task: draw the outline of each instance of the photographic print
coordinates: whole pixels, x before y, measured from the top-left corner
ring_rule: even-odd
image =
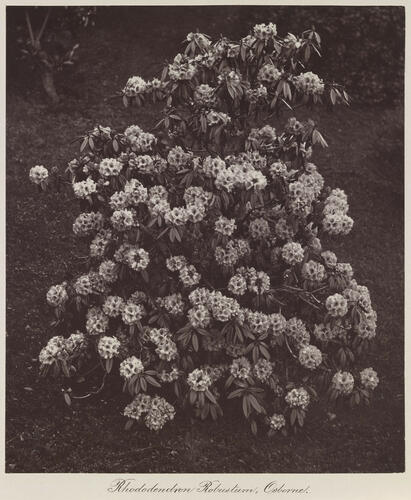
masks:
[[[289,5],[187,5],[6,6],[7,297],[5,470],[9,476],[16,473],[205,474],[401,473],[405,471],[404,420],[404,94],[405,10],[403,6]]]

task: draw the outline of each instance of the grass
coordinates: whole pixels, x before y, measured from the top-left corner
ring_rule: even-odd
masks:
[[[120,129],[132,123],[148,126],[157,120],[155,113],[144,110],[123,110],[119,101],[110,98],[132,73],[147,77],[159,69],[164,58],[174,52],[185,33],[193,29],[189,15],[171,24],[174,29],[164,30],[156,17],[145,14],[126,30],[116,24],[116,16],[96,28],[81,39],[80,67],[63,81],[63,103],[51,109],[35,80],[28,85],[17,78],[8,80],[7,115],[7,401],[6,471],[14,472],[399,472],[404,470],[403,333],[403,275],[402,116],[400,111],[375,107],[340,109],[331,115],[323,111],[309,114],[316,120],[330,145],[329,149],[316,152],[313,159],[331,186],[344,188],[350,199],[350,213],[356,222],[352,234],[333,246],[341,260],[352,262],[358,281],[369,287],[378,313],[378,336],[372,365],[380,375],[381,383],[372,406],[339,414],[333,422],[319,414],[309,421],[303,435],[269,441],[264,436],[252,437],[236,412],[232,409],[220,423],[194,423],[181,415],[157,435],[141,430],[125,433],[121,409],[128,401],[113,382],[97,397],[67,407],[58,388],[49,380],[39,379],[37,354],[50,335],[49,313],[44,297],[50,285],[65,280],[79,265],[79,250],[70,232],[76,206],[68,197],[49,193],[39,196],[28,182],[28,169],[35,164],[63,167],[76,153],[71,140],[98,123]],[[213,29],[220,27],[215,16]]]

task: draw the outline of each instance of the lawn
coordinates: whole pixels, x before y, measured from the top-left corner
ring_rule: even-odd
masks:
[[[332,246],[342,261],[351,262],[359,282],[369,286],[378,316],[378,336],[372,363],[381,379],[372,407],[339,413],[332,421],[321,413],[309,419],[304,433],[296,437],[268,440],[264,435],[253,437],[233,407],[220,422],[193,423],[181,415],[157,435],[145,430],[123,431],[124,419],[119,410],[129,401],[112,381],[99,396],[66,406],[58,387],[51,381],[38,378],[38,352],[50,336],[50,312],[44,297],[50,285],[64,280],[80,267],[82,250],[77,247],[70,228],[77,207],[68,196],[49,193],[38,195],[28,180],[29,167],[39,164],[62,169],[77,151],[71,140],[97,124],[109,125],[120,130],[133,122],[147,128],[159,120],[155,113],[140,109],[123,109],[120,100],[112,97],[131,74],[148,77],[159,70],[165,57],[175,52],[187,32],[194,29],[191,16],[161,19],[144,10],[124,27],[113,14],[81,37],[79,66],[59,82],[63,100],[57,107],[50,107],[34,77],[22,78],[23,68],[9,74],[7,89],[7,387],[6,471],[14,472],[399,472],[404,470],[403,329],[404,296],[403,291],[403,200],[402,111],[394,108],[354,106],[331,113],[320,111],[300,113],[296,116],[312,116],[329,143],[329,149],[315,152],[313,159],[330,186],[343,188],[349,196],[351,216],[356,220],[352,234]],[[206,26],[218,33],[224,22],[214,13],[197,24],[207,32]]]

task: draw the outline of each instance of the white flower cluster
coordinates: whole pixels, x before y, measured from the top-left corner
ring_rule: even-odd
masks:
[[[112,336],[102,336],[99,340],[97,347],[99,355],[104,359],[111,359],[119,354],[120,348],[120,341],[116,337]]]
[[[141,77],[137,76],[134,76],[129,78],[123,90],[123,94],[127,96],[128,97],[133,97],[139,94],[144,94],[144,93],[147,89],[147,83]]]
[[[273,85],[280,80],[283,74],[274,64],[268,63],[263,66],[259,71],[258,76],[258,80],[263,83],[269,86]]]
[[[159,297],[155,300],[159,306],[163,308],[170,314],[173,316],[181,316],[184,312],[185,307],[185,303],[181,294],[182,293],[176,293],[163,297]]]
[[[241,267],[236,270],[236,274],[231,277],[227,288],[235,295],[243,295],[247,289],[251,292],[257,294],[263,294],[269,291],[270,287],[270,279],[267,273],[260,271],[256,271],[256,269],[252,267]]]
[[[135,271],[142,271],[146,269],[149,264],[150,260],[148,252],[142,248],[127,243],[123,243],[114,254],[114,258],[117,262],[122,263],[126,265],[131,269]]]
[[[194,95],[194,101],[197,105],[205,107],[213,107],[216,103],[215,88],[212,87],[206,84],[202,84],[195,88]]]
[[[124,299],[116,295],[109,295],[106,299],[103,305],[103,312],[110,318],[115,318],[118,316],[120,316],[123,311],[125,303],[124,304]]]
[[[226,162],[219,157],[215,157],[207,156],[203,161],[198,167],[205,176],[211,178],[216,178],[218,174],[226,169]]]
[[[215,231],[223,235],[228,236],[232,236],[237,227],[236,224],[235,219],[229,219],[223,216],[221,216],[216,220],[215,225]]]
[[[203,369],[198,368],[194,370],[188,375],[187,380],[187,384],[189,385],[190,389],[196,392],[203,392],[209,389],[212,383],[210,375]]]
[[[266,239],[270,234],[270,229],[268,221],[263,218],[256,218],[250,222],[249,229],[249,233],[252,238],[258,240]]]
[[[115,177],[119,175],[123,168],[123,164],[115,158],[104,158],[99,165],[99,172],[102,177],[105,178]]]
[[[261,358],[254,364],[253,369],[253,375],[261,382],[267,382],[273,372],[273,363],[264,358]]]
[[[104,333],[107,331],[109,323],[109,318],[103,311],[100,307],[93,306],[89,309],[86,316],[86,328],[87,332],[91,335],[99,335]]]
[[[227,114],[222,112],[219,112],[212,110],[206,114],[207,124],[211,127],[219,125],[224,125],[224,126],[228,125],[231,121],[231,117]]]
[[[82,213],[78,216],[73,224],[73,231],[76,236],[83,237],[89,236],[89,235],[102,229],[104,221],[104,216],[99,212],[86,212]]]
[[[121,232],[130,230],[130,229],[139,225],[138,221],[135,219],[136,215],[135,211],[132,209],[120,209],[114,211],[110,219],[111,224],[114,230]]]
[[[144,369],[144,365],[140,359],[134,356],[132,356],[120,362],[119,372],[122,377],[126,379],[130,379],[134,376],[143,373]]]
[[[112,237],[112,232],[107,230],[103,230],[98,232],[90,244],[90,256],[93,258],[103,258],[104,255]]]
[[[320,283],[325,279],[326,275],[325,269],[323,265],[317,261],[309,260],[302,267],[301,274],[304,279],[314,283]]]
[[[93,285],[89,274],[85,274],[87,275],[82,275],[77,278],[73,286],[76,293],[76,294],[80,295],[85,296],[92,294],[94,291]]]
[[[179,256],[174,256],[167,258],[166,263],[167,268],[171,271],[174,272],[179,271],[184,267],[187,265],[187,261],[185,257],[181,255]]]
[[[197,68],[193,60],[182,54],[177,54],[174,58],[173,63],[169,64],[168,68],[168,72],[171,79],[175,81],[187,80],[191,80],[197,72]]]
[[[348,288],[343,291],[343,295],[349,304],[355,306],[359,305],[362,312],[359,323],[354,326],[354,329],[359,337],[363,339],[371,339],[375,337],[377,324],[377,313],[372,307],[370,294],[368,288],[364,286],[358,285],[356,281],[352,279]]]
[[[198,305],[188,310],[187,314],[190,324],[195,328],[205,328],[209,326],[211,321],[211,315],[209,311],[206,306],[202,305]]]
[[[267,88],[263,85],[260,84],[258,87],[251,89],[247,89],[246,91],[246,95],[251,103],[255,104],[257,103],[266,101],[268,93]]]
[[[67,284],[65,283],[52,286],[47,293],[46,299],[49,305],[53,307],[59,307],[63,305],[68,300],[68,296],[66,288]]]
[[[250,363],[247,358],[243,357],[239,357],[241,358],[234,359],[229,369],[232,376],[237,379],[241,380],[245,380],[251,376],[252,372],[252,368]]]
[[[360,378],[362,386],[367,389],[373,390],[377,387],[379,383],[379,379],[377,375],[377,372],[370,367],[371,368],[366,368],[361,371],[360,374]]]
[[[292,408],[300,408],[306,410],[310,402],[310,396],[306,390],[302,387],[298,388],[295,388],[291,390],[286,394],[285,399],[286,403]]]
[[[258,335],[268,333],[272,327],[272,320],[271,316],[267,314],[260,311],[253,311],[246,309],[245,312],[247,324],[250,330],[254,335]]]
[[[41,165],[38,165],[31,168],[29,174],[30,181],[35,184],[38,185],[47,180],[49,175],[48,171],[45,167]]]
[[[256,39],[268,41],[266,40],[271,40],[275,38],[277,34],[277,29],[276,25],[272,23],[266,24],[260,24],[254,25],[253,32],[254,35]]]
[[[131,299],[129,299],[123,308],[121,314],[123,322],[127,325],[130,326],[134,325],[138,323],[143,319],[146,314],[146,310],[142,304],[137,304]]]
[[[287,48],[293,49],[297,49],[301,47],[301,39],[299,39],[294,35],[292,33],[288,33],[286,37],[284,38],[283,43]]]
[[[336,320],[332,326],[330,323],[323,324],[325,323],[316,324],[314,327],[314,335],[316,339],[325,342],[338,338],[344,339],[346,335],[346,330],[340,320]]]
[[[215,250],[215,257],[216,261],[219,265],[226,266],[234,266],[239,260],[247,255],[251,252],[250,246],[247,240],[239,239],[234,239],[228,241],[225,247],[217,246]]]
[[[281,239],[291,243],[292,238],[295,236],[295,229],[289,224],[285,218],[280,217],[278,221],[276,222],[275,227],[275,233],[279,239]],[[295,253],[300,254],[299,246],[297,247],[293,246],[287,247],[286,254],[293,254]],[[300,263],[301,261],[299,258],[298,260]],[[302,248],[300,244],[298,245]]]
[[[89,177],[86,180],[78,182],[74,182],[73,185],[74,196],[80,199],[84,199],[92,195],[92,194],[96,193],[97,189],[97,185],[93,179]]]
[[[157,141],[156,137],[152,134],[143,131],[140,127],[136,125],[132,125],[127,128],[124,132],[124,136],[128,141],[132,150],[137,153],[146,153],[152,151],[153,148]]]
[[[143,186],[141,182],[136,179],[132,179],[126,183],[124,187],[124,192],[126,196],[129,203],[136,206],[140,203],[143,203],[147,201],[148,195],[147,188]]]
[[[352,218],[347,215],[348,210],[347,195],[340,189],[334,189],[325,201],[323,212],[324,217],[322,222],[324,231],[332,235],[346,235],[351,231],[354,222]]]
[[[189,301],[194,306],[205,306],[210,312],[216,321],[226,322],[233,318],[240,320],[244,317],[239,304],[235,299],[225,296],[219,291],[211,291],[204,288],[196,288],[189,295]]]
[[[348,311],[348,303],[346,299],[343,295],[337,293],[327,297],[325,304],[327,310],[330,315],[334,317],[342,317],[346,315]]]
[[[337,262],[337,257],[334,252],[330,251],[325,251],[321,253],[321,257],[322,257],[326,266],[331,269],[335,269]]]
[[[171,332],[166,328],[161,328],[157,329],[153,328],[149,332],[149,337],[150,341],[154,343],[156,347],[155,351],[160,359],[168,361],[171,361],[177,358],[178,354],[177,346],[171,337]]]
[[[43,365],[51,365],[56,362],[61,360],[65,360],[77,350],[78,351],[84,350],[87,345],[86,339],[83,333],[77,332],[66,338],[59,336],[55,336],[50,338],[46,346],[39,352],[39,362]]]
[[[285,262],[290,265],[294,265],[302,262],[304,258],[304,251],[300,243],[296,242],[290,242],[285,244],[282,248],[281,255]]]
[[[354,388],[354,379],[353,375],[349,372],[338,371],[334,375],[331,382],[332,386],[337,392],[341,394],[346,395],[350,394]]]
[[[139,420],[145,414],[144,423],[148,429],[158,431],[169,421],[173,420],[175,415],[175,408],[163,398],[158,396],[153,397],[149,395],[139,393],[130,404],[125,407],[123,415],[131,419]]]
[[[193,158],[193,153],[185,151],[181,146],[174,146],[168,153],[167,160],[168,164],[176,170],[182,168],[188,164]]]
[[[164,370],[159,373],[159,379],[164,383],[170,383],[177,380],[179,378],[180,374],[178,368],[174,366],[169,372],[168,372]]]
[[[291,317],[293,318],[288,319],[285,328],[285,332],[287,336],[293,340],[298,347],[308,346],[310,339],[310,335],[306,327],[306,326],[302,320],[296,317]]]
[[[321,192],[324,183],[323,178],[316,170],[315,166],[311,164],[314,167],[311,173],[305,173],[300,176],[298,180],[289,184],[289,194],[290,200],[289,205],[292,212],[297,215],[308,216],[312,211],[312,205]]]
[[[102,261],[99,267],[99,271],[98,272],[105,282],[110,283],[114,283],[118,278],[118,264],[117,264],[111,260],[107,259],[103,261]]]
[[[306,72],[294,77],[294,84],[297,89],[301,92],[305,94],[315,95],[319,95],[323,94],[324,90],[324,84],[322,79],[315,74],[311,72]]]
[[[284,415],[280,414],[274,414],[268,419],[269,421],[268,423],[270,428],[276,431],[281,430],[286,425],[286,421]]]
[[[211,43],[208,36],[204,34],[196,32],[196,33],[191,32],[187,35],[186,40],[190,42],[194,41],[197,46],[203,51],[208,49],[210,47]]]
[[[262,172],[253,167],[252,162],[245,162],[240,160],[240,162],[236,162],[223,169],[218,172],[215,178],[215,185],[217,189],[232,192],[235,188],[249,190],[253,189],[257,191],[262,191],[267,185],[267,179]]]
[[[316,347],[312,345],[306,345],[301,348],[298,355],[299,361],[301,365],[310,370],[314,370],[321,364],[322,360],[322,354],[320,350]]]

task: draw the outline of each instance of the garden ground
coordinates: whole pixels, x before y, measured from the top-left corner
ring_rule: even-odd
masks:
[[[173,28],[165,30],[146,15],[126,28],[107,21],[82,36],[79,67],[59,83],[63,99],[59,107],[51,107],[32,77],[29,86],[18,74],[8,80],[7,119],[7,401],[6,471],[13,472],[396,472],[404,470],[403,331],[403,195],[402,110],[377,107],[340,109],[331,114],[324,111],[311,113],[330,145],[328,149],[316,152],[313,158],[329,185],[343,188],[349,196],[351,216],[356,220],[352,234],[333,246],[341,260],[351,262],[359,282],[369,286],[378,315],[378,335],[372,365],[379,372],[381,383],[371,407],[338,413],[332,421],[321,413],[308,420],[304,433],[296,437],[267,439],[264,435],[253,437],[233,407],[221,422],[192,423],[181,415],[157,435],[134,427],[130,433],[123,431],[124,421],[121,410],[128,400],[112,383],[98,396],[66,406],[58,387],[50,380],[39,379],[37,354],[50,335],[50,312],[45,302],[45,295],[50,285],[65,280],[81,263],[81,255],[70,232],[76,205],[66,196],[49,193],[38,195],[28,181],[28,169],[35,164],[64,167],[77,151],[71,140],[98,124],[122,129],[133,122],[148,128],[159,120],[155,113],[140,109],[123,109],[120,100],[112,97],[130,75],[151,76],[159,70],[165,57],[178,50],[185,33],[194,29],[188,16],[172,23]]]

